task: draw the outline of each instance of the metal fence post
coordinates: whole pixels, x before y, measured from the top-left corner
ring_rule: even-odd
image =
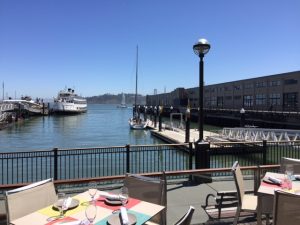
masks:
[[[210,167],[209,158],[210,153],[209,155],[210,144],[206,142],[195,142],[195,165],[196,169],[203,169],[208,168]],[[194,181],[197,183],[205,183],[212,182],[211,175],[212,174],[208,174],[204,175],[194,175]]]
[[[206,151],[210,149],[210,144],[206,142],[196,142],[195,145],[195,161],[196,169],[200,169],[209,168],[209,165],[207,161],[208,157],[208,152]]]
[[[189,170],[192,170],[193,168],[193,143],[191,142],[189,142]],[[193,178],[193,176],[191,175],[189,175],[189,181],[192,182]]]
[[[130,173],[130,146],[128,143],[126,146],[126,173]]]
[[[192,170],[193,168],[193,147],[192,149],[193,145],[192,147],[193,143],[191,142],[189,142],[189,170]]]
[[[54,180],[57,180],[58,178],[58,148],[54,148],[53,150],[54,154]]]
[[[186,122],[185,137],[185,142],[187,142],[187,144],[190,140],[190,119],[186,114]]]
[[[267,156],[266,158],[267,152],[267,140],[263,140],[263,165],[266,165],[267,163]]]

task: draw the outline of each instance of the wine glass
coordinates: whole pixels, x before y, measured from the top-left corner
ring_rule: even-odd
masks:
[[[85,215],[87,219],[89,222],[89,224],[92,224],[96,217],[97,213],[97,207],[95,205],[91,204],[87,206],[85,210]]]
[[[123,186],[120,191],[119,197],[123,207],[126,207],[127,202],[129,197],[128,188],[124,186]]]
[[[91,197],[91,203],[94,203],[95,202],[94,198],[97,192],[97,183],[95,182],[90,182],[89,184],[89,188],[88,190],[89,194]]]
[[[57,206],[59,210],[60,213],[59,218],[63,218],[64,216],[64,211],[67,210],[66,201],[66,197],[65,193],[58,193],[58,202]]]

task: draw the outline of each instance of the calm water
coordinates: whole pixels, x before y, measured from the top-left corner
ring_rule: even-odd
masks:
[[[153,144],[162,143],[161,141],[151,136],[150,131],[134,131],[129,129],[128,120],[132,115],[132,108],[122,109],[118,108],[114,105],[89,104],[87,113],[79,115],[65,116],[60,116],[38,117],[19,122],[6,129],[0,131],[0,152],[24,151],[39,150],[48,150],[55,147],[60,148],[92,147],[103,146],[123,146],[127,144],[137,145],[148,144]]]

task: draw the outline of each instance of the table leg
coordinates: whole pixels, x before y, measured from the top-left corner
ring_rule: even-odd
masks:
[[[262,219],[261,221],[262,213],[262,196],[258,195],[258,199],[257,210],[257,225],[262,225]]]

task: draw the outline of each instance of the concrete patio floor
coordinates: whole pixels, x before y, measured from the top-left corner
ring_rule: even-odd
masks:
[[[235,185],[233,181],[226,181],[215,181],[211,183],[196,184],[185,182],[182,184],[172,184],[168,185],[167,196],[167,224],[175,224],[178,219],[187,211],[190,205],[194,206],[195,210],[192,221],[192,224],[219,224],[217,225],[226,224],[232,224],[233,218],[225,220],[217,221],[208,221],[208,216],[201,206],[205,204],[205,200],[207,195],[211,193],[215,195],[217,191],[236,190]],[[253,180],[245,180],[245,189],[253,189]],[[241,221],[242,223],[242,219],[246,219],[242,217]]]

